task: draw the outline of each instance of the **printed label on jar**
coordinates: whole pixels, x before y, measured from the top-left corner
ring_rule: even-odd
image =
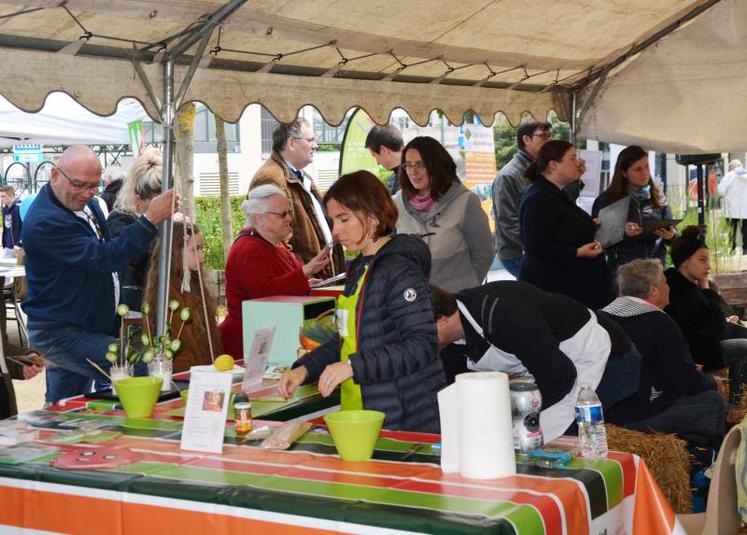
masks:
[[[576,407],[576,419],[577,423],[596,423],[603,422],[603,413],[602,408],[599,404],[594,406],[580,407]]]

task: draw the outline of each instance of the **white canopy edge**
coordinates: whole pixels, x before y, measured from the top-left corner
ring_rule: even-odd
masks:
[[[647,50],[605,82],[581,125],[581,134],[586,137],[625,145],[636,144],[661,152],[689,154],[747,151],[747,114],[745,110],[745,73],[747,69],[747,3],[743,0],[724,0],[700,16],[697,21],[678,30]]]
[[[567,115],[563,97],[553,92],[533,92],[479,87],[299,76],[199,68],[196,72],[185,97],[185,101],[200,101],[227,122],[237,122],[247,105],[255,103],[265,106],[280,122],[291,122],[304,105],[313,105],[329,124],[340,124],[351,107],[360,106],[379,124],[387,123],[392,109],[404,108],[418,125],[427,125],[432,110],[439,110],[455,125],[462,124],[465,112],[474,111],[485,125],[491,125],[497,112],[505,114],[511,124],[519,124],[522,113],[528,113],[539,120],[544,120],[550,110],[554,110],[560,118],[565,119]],[[160,119],[131,63],[126,61],[17,49],[3,49],[4,75],[0,81],[0,93],[23,111],[35,112],[42,108],[46,96],[53,91],[65,92],[90,111],[106,117],[115,113],[118,101],[128,96],[140,101],[148,114],[156,121]],[[162,64],[143,64],[143,68],[158,97],[162,97]],[[176,88],[186,73],[187,67],[179,65],[175,67]]]

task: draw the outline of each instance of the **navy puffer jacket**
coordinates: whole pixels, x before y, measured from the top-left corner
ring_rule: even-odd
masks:
[[[357,314],[362,314],[358,336],[358,351],[350,357],[354,373],[353,379],[361,388],[364,408],[386,413],[385,428],[439,433],[439,414],[436,394],[446,383],[437,349],[437,335],[430,289],[428,283],[430,268],[430,252],[419,237],[397,234],[372,257],[359,257],[354,260],[349,269],[345,295],[352,295],[365,266],[369,264],[369,273],[358,302]],[[293,367],[304,365],[308,371],[307,382],[316,382],[326,366],[340,361],[340,339],[336,334],[333,339],[299,359]]]

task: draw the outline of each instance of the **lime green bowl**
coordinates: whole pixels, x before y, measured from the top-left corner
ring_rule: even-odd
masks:
[[[159,377],[132,377],[116,381],[115,384],[118,396],[126,414],[130,418],[146,418],[152,416],[160,391],[163,380]]]
[[[385,416],[384,412],[368,410],[348,410],[328,414],[323,418],[329,430],[341,459],[347,461],[366,461],[370,459],[374,450]]]

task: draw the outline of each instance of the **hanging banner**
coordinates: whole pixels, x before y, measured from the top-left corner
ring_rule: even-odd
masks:
[[[143,124],[141,119],[127,123],[131,149],[135,158],[142,152],[143,146]]]
[[[384,181],[390,176],[391,172],[378,165],[370,152],[365,146],[365,141],[369,131],[376,124],[367,114],[364,110],[359,108],[353,114],[348,122],[341,147],[339,173],[341,175],[361,170],[367,170]]]

